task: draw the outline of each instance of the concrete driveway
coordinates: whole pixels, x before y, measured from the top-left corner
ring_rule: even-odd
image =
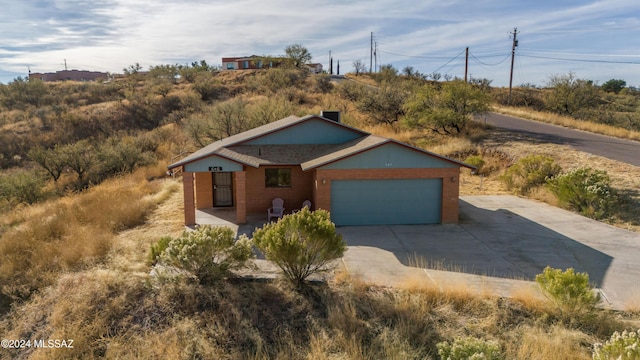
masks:
[[[343,259],[343,263],[349,272],[369,282],[392,286],[416,277],[430,281],[442,286],[452,282],[507,296],[516,289],[535,286],[534,279],[547,266],[564,269],[571,267],[580,272],[587,272],[595,286],[601,290],[605,305],[617,309],[640,306],[640,267],[640,234],[613,227],[546,204],[513,196],[464,196],[460,202],[460,225],[407,225],[339,227],[339,231],[350,246]]]

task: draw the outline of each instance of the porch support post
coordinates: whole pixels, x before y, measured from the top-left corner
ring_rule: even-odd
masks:
[[[236,224],[243,224],[247,222],[246,201],[246,171],[233,172],[234,182],[235,196],[236,218]]]
[[[331,179],[329,175],[326,171],[317,169],[315,172],[314,185],[314,209],[322,209],[330,211],[331,207]]]
[[[183,172],[183,186],[184,206],[185,226],[192,226],[196,224],[195,208],[194,191],[194,174],[191,172]]]
[[[459,188],[460,168],[450,168],[452,169],[447,169],[445,175],[442,180],[442,199],[441,220],[442,224],[457,224],[459,220]]]
[[[214,206],[213,199],[214,198],[213,191],[213,181],[211,172],[194,172],[195,184],[195,203],[197,209],[210,208]]]

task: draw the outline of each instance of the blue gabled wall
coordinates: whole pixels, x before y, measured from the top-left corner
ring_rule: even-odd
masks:
[[[394,143],[387,143],[380,146],[346,158],[319,168],[324,169],[365,169],[388,168],[451,168],[460,166],[453,163],[431,155]]]
[[[217,156],[214,155],[189,163],[184,166],[184,172],[207,172],[212,171],[209,167],[219,167],[216,171],[229,172],[243,171],[243,166],[239,163]]]
[[[333,124],[328,121],[314,118],[309,120],[281,130],[243,143],[243,145],[287,145],[291,144],[295,145],[302,144],[340,144],[362,137],[363,134],[351,129],[339,125]]]

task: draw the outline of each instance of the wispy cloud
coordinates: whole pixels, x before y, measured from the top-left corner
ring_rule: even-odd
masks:
[[[217,64],[222,56],[261,54],[279,55],[288,44],[302,43],[327,67],[329,50],[349,71],[353,60],[369,60],[371,31],[375,34],[380,61],[401,68],[408,65],[427,73],[439,68],[468,45],[482,63],[473,63],[472,75],[494,79],[494,84],[504,85],[506,77],[505,64],[491,65],[510,52],[509,32],[518,26],[520,42],[519,51],[543,51],[552,55],[556,52],[630,54],[640,48],[638,37],[628,35],[640,30],[640,4],[635,0],[568,1],[506,2],[499,0],[472,1],[462,0],[445,1],[385,0],[351,1],[325,0],[306,2],[290,0],[240,0],[231,2],[215,0],[38,0],[16,1],[5,0],[4,10],[0,16],[0,82],[24,73],[27,64],[35,71],[56,71],[65,58],[75,68],[117,72],[135,62],[147,66],[168,63],[182,63],[203,59]],[[539,83],[551,74],[580,69],[579,76],[603,81],[611,77],[625,78],[629,84],[640,84],[639,67],[618,67],[523,57],[517,61],[519,81]],[[460,76],[463,71],[457,60],[441,70]]]

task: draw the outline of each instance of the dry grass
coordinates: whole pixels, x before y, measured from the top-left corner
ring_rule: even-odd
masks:
[[[532,286],[528,286],[524,287],[520,287],[512,290],[510,296],[511,300],[519,303],[526,308],[539,313],[552,313],[553,311],[551,302],[541,294],[542,293]]]
[[[519,359],[529,359],[533,360],[544,359],[554,359],[561,360],[582,359],[586,360],[591,359],[591,354],[590,349],[584,344],[589,344],[593,339],[587,335],[577,330],[571,330],[558,325],[553,325],[548,330],[538,327],[532,327],[526,326],[521,329],[521,338],[519,342],[508,345],[506,351],[510,358]]]
[[[151,276],[147,258],[149,245],[165,235],[177,236],[182,230],[182,197],[176,181],[150,182],[146,179],[161,175],[164,169],[160,166],[139,171],[133,176],[109,181],[85,193],[41,205],[23,208],[0,220],[6,230],[0,239],[0,251],[4,251],[0,271],[3,286],[13,281],[10,277],[19,273],[27,287],[40,289],[28,299],[18,303],[0,318],[0,333],[6,338],[70,338],[75,340],[74,350],[48,349],[11,351],[0,348],[0,358],[54,359],[59,358],[141,358],[314,359],[323,358],[376,359],[437,359],[436,343],[464,336],[472,336],[499,341],[507,358],[529,359],[588,358],[590,344],[608,338],[611,329],[623,329],[628,325],[611,313],[603,312],[599,321],[607,326],[594,330],[593,322],[563,326],[546,301],[525,290],[514,293],[511,300],[473,291],[462,284],[434,284],[425,280],[409,279],[398,289],[375,287],[340,271],[331,283],[318,283],[295,289],[283,282],[239,280],[223,281],[210,288],[179,279],[159,279]],[[498,139],[492,132],[479,148],[470,140],[396,131],[382,127],[367,128],[374,133],[398,139],[444,154],[476,153],[495,146],[517,158],[520,154],[540,149]],[[462,173],[463,193],[501,192],[496,170],[483,178]],[[544,150],[568,163],[576,160],[550,146]],[[615,180],[633,187],[638,176]],[[360,121],[359,114],[349,112],[346,121]],[[313,96],[313,102],[330,103],[324,96]],[[499,169],[503,160],[491,158]],[[620,166],[620,174],[629,169]]]
[[[445,142],[431,146],[427,147],[429,151],[446,156],[451,155],[456,153],[460,153],[473,152],[478,147],[471,140],[465,137],[452,137]]]
[[[172,197],[153,212],[159,221],[146,223],[139,234],[129,231],[137,240],[117,239],[127,245],[119,256],[128,257],[131,265],[114,268],[112,263],[62,276],[55,284],[12,311],[0,324],[0,332],[7,338],[73,338],[74,350],[44,349],[13,352],[0,349],[0,357],[43,359],[80,358],[176,358],[308,359],[329,358],[372,359],[413,359],[436,358],[438,342],[468,336],[496,340],[501,344],[507,358],[539,359],[578,358],[588,357],[590,344],[601,339],[589,333],[557,325],[552,313],[544,316],[545,307],[528,308],[527,301],[512,301],[493,296],[476,294],[463,286],[448,286],[442,289],[423,281],[409,281],[397,289],[381,288],[352,279],[344,273],[334,282],[323,284],[319,283],[296,289],[283,282],[226,280],[210,288],[181,281],[164,282],[149,276],[148,268],[141,267],[145,259],[136,252],[161,233],[166,224],[173,224],[175,215],[168,210],[173,206]],[[625,327],[624,322],[616,321],[617,330]],[[130,246],[129,242],[141,243],[140,247]],[[119,254],[121,250],[114,247],[110,252]]]
[[[625,306],[625,311],[639,315],[640,315],[640,292],[636,292],[633,296],[629,297],[631,298]],[[639,326],[637,327],[640,327],[640,323]]]
[[[414,143],[416,138],[416,131],[402,130],[398,129],[397,125],[391,126],[387,124],[377,124],[375,125],[365,125],[360,127],[361,129],[374,135],[387,138],[391,138],[402,142],[409,143]]]
[[[34,291],[51,284],[63,272],[78,270],[104,260],[114,243],[114,234],[143,224],[155,206],[165,200],[170,193],[178,190],[176,185],[149,182],[136,176],[110,180],[84,193],[25,208],[13,214],[7,223],[12,225],[0,237],[0,251],[3,255],[3,260],[0,266],[0,277],[3,293],[19,298],[27,296]]]
[[[562,126],[591,132],[615,137],[633,140],[640,141],[640,132],[589,121],[579,120],[569,117],[547,112],[540,112],[525,108],[516,107],[494,106],[493,111],[500,113],[538,121]]]

